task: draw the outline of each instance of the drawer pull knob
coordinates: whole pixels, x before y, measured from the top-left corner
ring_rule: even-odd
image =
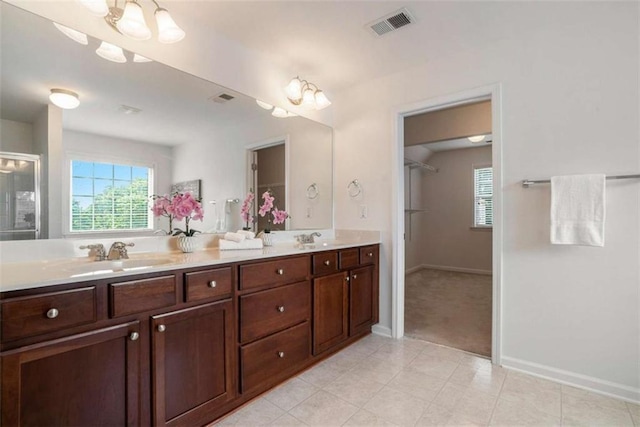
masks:
[[[281,305],[282,306],[278,306],[277,308],[278,312],[282,313],[283,312],[285,311],[285,307]]]
[[[353,278],[356,279],[357,279],[357,274],[353,274]]]
[[[330,261],[328,260],[327,259],[324,263],[324,265],[329,266],[330,265]]]
[[[215,288],[217,284],[215,280],[213,280],[208,283],[208,287],[213,288]]]
[[[284,358],[284,352],[282,351],[280,351],[277,353],[279,358]]]
[[[162,324],[161,324],[157,326],[157,331],[160,332],[164,332],[166,330],[166,326]]]
[[[369,256],[367,257],[373,257],[373,253],[371,252],[370,251],[367,255]]]
[[[283,275],[284,273],[284,271],[281,267],[280,269],[276,269],[278,270],[276,271],[278,275]]]
[[[52,319],[56,318],[59,314],[59,310],[55,308],[52,308],[48,310],[46,314],[47,318]]]
[[[138,340],[139,336],[139,333],[137,332],[132,332],[131,334],[130,332],[129,339],[132,341],[134,341]]]

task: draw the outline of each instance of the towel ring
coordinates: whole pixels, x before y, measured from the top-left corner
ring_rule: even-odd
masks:
[[[318,187],[316,183],[313,183],[307,188],[306,193],[307,198],[311,200],[317,198],[319,194],[319,192]]]
[[[361,194],[362,190],[362,188],[358,180],[354,179],[349,183],[347,187],[348,193],[351,198],[354,198]]]

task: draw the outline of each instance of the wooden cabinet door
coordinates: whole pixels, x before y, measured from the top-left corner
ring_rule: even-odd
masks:
[[[217,409],[235,397],[235,372],[233,306],[230,299],[219,302],[207,304],[152,317],[152,325],[153,425],[203,425],[215,418]]]
[[[347,273],[343,272],[314,279],[313,286],[314,297],[313,330],[313,348],[314,356],[330,348],[348,338],[348,288]]]
[[[134,426],[140,425],[140,401],[139,390],[140,356],[139,321],[45,342],[2,354],[2,426],[60,426],[64,425],[91,426],[105,425]]]
[[[364,331],[368,331],[374,320],[374,266],[367,266],[350,271],[349,285],[349,310],[350,314],[349,325],[349,335],[352,336]]]

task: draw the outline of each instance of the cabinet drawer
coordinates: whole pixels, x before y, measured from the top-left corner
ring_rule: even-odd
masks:
[[[310,261],[308,256],[283,258],[278,260],[245,265],[240,266],[240,289],[245,290],[270,285],[275,285],[295,282],[305,280],[309,274],[310,270]]]
[[[301,322],[310,318],[311,291],[310,282],[307,281],[251,294],[240,297],[240,324],[241,342],[248,342]]]
[[[241,363],[241,389],[243,393],[256,388],[260,388],[273,383],[298,367],[298,365],[310,357],[310,336],[309,321],[253,343],[242,347],[240,351]]]
[[[112,284],[110,285],[111,307],[111,317],[119,317],[140,312],[171,306],[176,304],[176,281],[174,275],[170,275],[148,279]]]
[[[27,297],[8,299],[2,302],[2,341],[8,341],[41,334],[74,326],[95,322],[97,318],[96,301],[96,290],[94,286],[66,291],[56,292]]]
[[[232,273],[230,267],[221,268],[203,271],[187,273],[185,275],[185,300],[188,302],[201,300],[221,296],[225,296],[231,293],[232,283]]]
[[[369,264],[377,262],[379,254],[379,245],[372,245],[360,248],[360,264],[364,265],[365,264]]]
[[[335,252],[325,252],[323,253],[315,254],[312,256],[313,274],[318,275],[329,274],[338,271],[338,254]]]
[[[340,264],[339,262],[340,269],[344,269],[353,267],[359,265],[359,251],[357,247],[352,249],[347,249],[339,251],[339,256]]]

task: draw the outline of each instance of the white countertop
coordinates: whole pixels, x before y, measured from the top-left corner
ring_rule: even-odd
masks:
[[[222,251],[215,247],[190,253],[183,253],[178,251],[130,252],[129,259],[123,262],[113,261],[95,261],[87,256],[79,257],[67,257],[52,259],[43,259],[31,261],[8,262],[0,264],[0,291],[4,292],[62,284],[82,282],[91,280],[168,271],[178,269],[199,267],[238,262],[257,260],[289,255],[297,255],[380,243],[379,232],[335,232],[335,238],[317,240],[314,248],[297,248],[293,240],[283,240],[270,247],[259,249]]]

